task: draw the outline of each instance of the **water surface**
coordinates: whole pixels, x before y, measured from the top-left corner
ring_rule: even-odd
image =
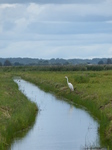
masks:
[[[40,111],[39,112],[36,118],[35,125],[28,132],[24,138],[20,139],[15,139],[11,146],[10,150],[62,150],[80,150],[86,147],[86,148],[90,146],[99,146],[99,138],[97,130],[98,130],[98,123],[85,111],[78,108],[76,108],[72,105],[69,104],[61,99],[57,99],[54,95],[45,92],[41,90],[36,86],[30,83],[20,79],[21,80],[15,80],[15,81],[19,86],[19,90],[25,94],[29,100],[33,101],[34,102],[38,105]]]

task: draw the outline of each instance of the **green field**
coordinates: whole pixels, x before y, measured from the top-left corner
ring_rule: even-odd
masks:
[[[13,81],[13,77],[11,73],[5,72],[0,72],[0,150],[4,150],[8,148],[6,147],[9,147],[14,138],[18,132],[22,132],[23,130],[28,128],[33,125],[37,111],[37,108],[35,104],[26,99],[26,97],[18,90],[18,86]]]
[[[34,116],[32,119],[32,115],[36,114],[36,108],[35,104],[28,101],[25,96],[18,91],[18,87],[13,81],[13,76],[20,76],[24,79],[33,83],[37,85],[41,88],[48,92],[52,92],[57,96],[66,98],[68,102],[71,102],[78,107],[82,107],[88,111],[93,117],[97,119],[100,125],[99,130],[100,137],[102,146],[106,144],[107,147],[112,148],[112,92],[112,71],[60,71],[40,71],[28,67],[24,68],[25,67],[21,68],[9,68],[1,69],[0,74],[0,87],[1,91],[0,96],[0,120],[1,118],[0,127],[0,150],[5,144],[6,146],[11,142],[14,137],[16,132],[23,129],[28,127],[34,120]],[[74,92],[70,92],[66,81],[65,76],[68,76],[69,80],[74,86],[75,89]],[[31,112],[31,114],[29,115],[26,114]]]
[[[108,148],[108,144],[111,148],[112,138],[112,71],[102,71],[98,72],[94,71],[80,71],[74,72],[76,71],[69,72],[71,71],[67,71],[47,72],[37,71],[33,72],[31,71],[26,73],[22,73],[21,75],[24,79],[34,83],[35,84],[39,86],[43,89],[49,92],[53,92],[56,95],[68,99],[68,102],[72,102],[76,105],[77,104],[86,108],[93,117],[97,119],[100,125],[99,132],[102,146],[106,144]],[[70,92],[69,88],[68,88],[65,76],[68,76],[69,80],[74,86],[75,89],[74,92]]]

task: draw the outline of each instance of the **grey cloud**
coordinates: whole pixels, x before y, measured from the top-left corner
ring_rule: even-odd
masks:
[[[0,3],[11,3],[9,4],[16,3],[32,3],[47,4],[65,4],[80,3],[97,3],[105,1],[106,0],[98,0],[100,1],[96,0],[90,0],[92,1],[88,0],[1,0]]]
[[[1,21],[0,28],[0,57],[14,57],[18,56],[25,57],[29,56],[32,57],[46,58],[57,57],[61,57],[65,58],[70,57],[90,57],[98,55],[102,57],[106,55],[106,56],[110,56],[112,52],[112,46],[111,42],[112,36],[112,16],[111,1],[105,0],[106,3],[91,5],[94,3],[102,2],[104,0],[62,0],[57,0],[53,1],[49,0],[6,0],[1,0],[0,3],[21,3],[21,5],[0,5],[0,23]],[[52,3],[57,4],[65,4],[69,3],[73,5],[70,5],[37,5],[40,4],[48,4]],[[24,4],[31,2],[33,4]],[[74,5],[71,3],[78,3]]]
[[[28,26],[27,31],[27,32],[29,31],[40,34],[84,34],[88,33],[86,34],[95,33],[112,33],[112,25],[104,22],[87,22],[83,23],[85,22],[71,23],[48,23],[36,22],[38,23],[33,23]]]

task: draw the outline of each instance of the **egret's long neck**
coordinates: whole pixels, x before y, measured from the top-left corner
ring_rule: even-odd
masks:
[[[67,80],[67,84],[68,82],[68,78],[66,78]]]

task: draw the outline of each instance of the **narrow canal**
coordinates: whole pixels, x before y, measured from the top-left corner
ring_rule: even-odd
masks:
[[[36,118],[36,120],[34,126],[29,130],[24,138],[19,139],[15,139],[11,146],[10,150],[76,150],[87,149],[87,148],[99,146],[98,125],[98,123],[84,110],[77,108],[72,105],[69,104],[61,99],[56,98],[55,96],[49,93],[47,93],[41,90],[36,86],[30,83],[23,80],[15,80],[19,87],[19,90],[25,94],[23,95],[26,95],[28,99],[34,102],[38,105],[39,110],[40,110]]]

